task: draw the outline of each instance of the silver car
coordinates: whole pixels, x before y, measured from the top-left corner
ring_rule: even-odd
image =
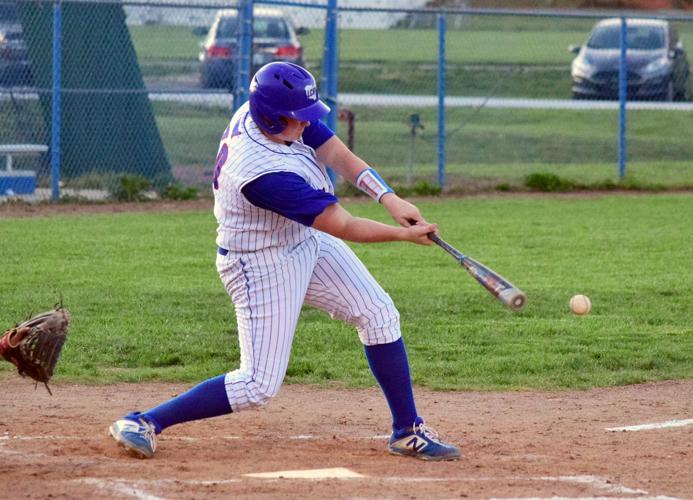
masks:
[[[206,88],[224,88],[233,89],[235,83],[238,54],[237,44],[238,10],[220,10],[216,15],[205,41],[201,45],[201,50],[199,55],[200,67],[200,84]],[[251,70],[251,75],[260,67],[266,63],[281,60],[303,65],[303,48],[297,37],[297,33],[281,10],[272,8],[258,8],[253,11],[253,40]]]
[[[658,100],[690,100],[689,66],[686,53],[675,27],[669,21],[656,19],[626,19],[627,32],[626,36],[627,90],[627,99]],[[573,46],[569,49],[577,55],[571,64],[572,92],[574,98],[605,99],[618,99],[620,56],[621,19],[616,18],[599,21],[594,27],[584,47]]]
[[[18,17],[15,4],[11,3],[0,4],[0,85],[10,86],[15,85],[30,85],[32,80],[31,73],[31,66],[27,46],[23,36],[22,27]]]

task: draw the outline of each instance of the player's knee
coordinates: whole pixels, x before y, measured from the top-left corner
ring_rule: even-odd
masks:
[[[359,326],[363,328],[374,328],[379,329],[391,327],[395,325],[399,326],[400,314],[392,301],[388,295],[385,300],[370,303],[359,319]]]
[[[226,388],[227,393],[231,407],[234,412],[250,408],[258,407],[264,405],[279,392],[282,379],[273,374],[266,374],[238,369],[228,373],[225,380]]]
[[[392,301],[387,297],[388,300],[376,304],[372,304],[363,314],[359,316],[356,325],[361,342],[367,345],[371,345],[375,343],[392,342],[397,340],[400,336],[400,314]]]
[[[248,392],[248,399],[251,407],[259,407],[268,403],[272,398],[278,394],[279,390],[279,384],[273,384],[267,383],[261,380],[254,380],[247,386]]]

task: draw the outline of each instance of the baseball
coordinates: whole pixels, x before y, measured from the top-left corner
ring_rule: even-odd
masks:
[[[577,315],[585,315],[589,313],[591,309],[591,302],[589,298],[585,295],[578,294],[572,297],[569,304],[571,312]]]

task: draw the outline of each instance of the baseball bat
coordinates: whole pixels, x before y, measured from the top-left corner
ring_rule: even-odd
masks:
[[[502,303],[508,307],[516,311],[522,309],[527,299],[526,294],[512,284],[493,270],[461,252],[434,233],[429,233],[429,238],[456,259],[466,270],[469,274],[473,277],[487,290]]]

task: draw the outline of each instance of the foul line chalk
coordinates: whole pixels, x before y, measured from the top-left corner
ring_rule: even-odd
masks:
[[[530,482],[537,481],[560,482],[587,485],[610,496],[560,497],[551,497],[551,500],[681,500],[676,497],[660,495],[652,495],[644,490],[631,488],[617,484],[597,476],[586,475],[564,476],[539,476],[457,477],[446,478],[424,477],[371,477],[359,474],[348,469],[340,468],[284,471],[250,474],[245,474],[246,477],[272,480],[281,479],[319,479],[348,478],[380,481],[378,480],[395,481],[400,483],[413,482],[451,482],[524,481]],[[133,480],[122,478],[79,478],[70,481],[94,486],[102,490],[107,490],[124,496],[133,497],[139,500],[164,500],[145,490],[144,487],[161,487],[184,484],[191,485],[221,485],[241,482],[241,479],[201,480],[169,479],[141,480]],[[546,497],[509,497],[497,498],[493,500],[546,500]],[[631,496],[614,496],[619,494]]]
[[[305,470],[291,470],[261,473],[244,474],[245,477],[269,479],[283,478],[292,479],[328,479],[363,478],[363,475],[341,467],[336,468],[319,469]]]
[[[417,478],[409,477],[389,477],[384,479],[389,481],[402,482],[420,482],[443,481],[474,482],[517,482],[521,481],[526,482],[560,482],[570,484],[587,485],[596,490],[611,494],[649,495],[647,491],[627,487],[597,476],[587,475],[577,475],[573,476],[504,476],[441,478],[421,477]]]
[[[41,435],[32,436],[12,435],[7,434],[0,436],[0,441],[19,440],[68,440],[91,439],[83,436],[65,436],[49,435],[39,436]]]
[[[585,497],[566,497],[552,496],[549,500],[678,500],[677,498],[664,496],[649,496],[627,497],[600,496],[594,497],[595,496]],[[547,497],[509,497],[505,498],[491,497],[491,500],[547,500]]]
[[[211,486],[223,484],[236,483],[241,481],[237,479],[225,480],[196,480],[174,479],[144,480],[110,479],[92,478],[79,478],[70,481],[94,486],[102,490],[107,490],[128,497],[133,497],[139,500],[164,500],[166,499],[155,495],[144,490],[142,486],[158,487],[183,484],[192,485]]]
[[[133,497],[139,500],[166,500],[164,499],[133,486],[132,482],[128,482],[112,480],[104,480],[96,478],[84,478],[76,481],[89,485],[96,486],[97,488],[119,494],[122,496]]]
[[[677,427],[681,427],[689,425],[693,425],[693,419],[688,419],[684,420],[674,420],[663,422],[628,426],[607,428],[606,427],[606,431],[612,432],[627,431],[636,431],[669,428]]]
[[[647,493],[645,490],[629,488],[622,485],[616,484],[599,477],[588,475],[579,475],[575,476],[540,477],[538,479],[545,481],[559,481],[564,482],[590,485],[598,490],[602,490],[611,493],[646,495]]]
[[[587,485],[594,490],[610,496],[568,497],[550,497],[550,500],[679,500],[679,498],[660,495],[651,495],[645,490],[628,487],[597,476],[587,475],[577,475],[573,476],[501,476],[495,477],[491,476],[485,477],[484,476],[445,478],[421,477],[417,478],[411,477],[388,477],[383,479],[388,481],[401,482],[471,482],[516,482],[520,481],[529,482],[561,482],[570,484]],[[492,500],[547,500],[546,497],[517,497],[497,498]],[[614,495],[634,495],[636,496],[614,496]]]

